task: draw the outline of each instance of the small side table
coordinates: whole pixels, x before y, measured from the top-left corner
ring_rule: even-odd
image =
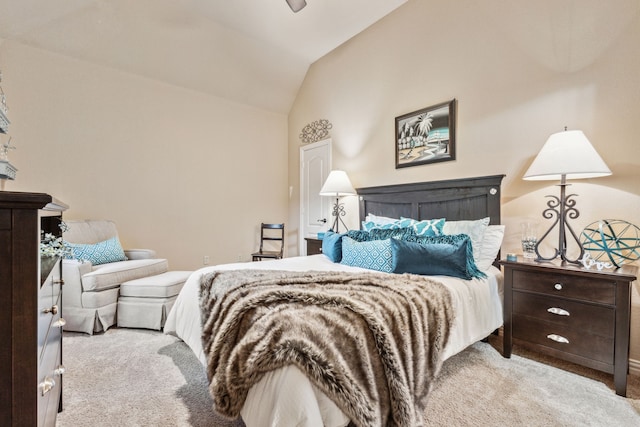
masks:
[[[312,255],[321,254],[322,252],[322,240],[317,238],[307,237],[305,238],[306,242],[306,254],[308,255]]]
[[[631,284],[637,277],[637,267],[626,265],[619,269],[602,271],[556,262],[539,262],[525,260],[519,257],[517,261],[499,261],[504,269],[504,336],[503,357],[510,358],[513,342],[538,352],[602,371],[613,374],[616,394],[626,396],[627,378],[629,363],[629,347],[631,296]]]

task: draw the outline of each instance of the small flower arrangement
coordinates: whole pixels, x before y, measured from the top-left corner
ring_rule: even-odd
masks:
[[[67,258],[72,255],[72,248],[65,242],[61,236],[57,236],[51,233],[41,231],[40,251],[40,255],[44,257],[52,257]],[[61,220],[59,227],[63,233],[68,230],[68,226]]]

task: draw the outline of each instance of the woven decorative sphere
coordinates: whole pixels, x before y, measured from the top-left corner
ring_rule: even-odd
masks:
[[[582,244],[584,249],[595,261],[606,262],[610,262],[617,267],[640,259],[640,229],[636,226],[626,221],[621,220],[603,219],[590,224],[582,231]]]

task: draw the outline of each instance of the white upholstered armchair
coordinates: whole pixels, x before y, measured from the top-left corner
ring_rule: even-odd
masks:
[[[123,250],[119,242],[115,223],[107,220],[67,220],[68,229],[63,233],[63,237],[72,247],[77,259],[63,260],[63,277],[64,281],[62,313],[66,323],[65,330],[91,334],[106,330],[116,323],[117,306],[120,284],[128,281],[161,274],[169,270],[167,259],[156,259],[155,251],[147,249],[139,249]]]

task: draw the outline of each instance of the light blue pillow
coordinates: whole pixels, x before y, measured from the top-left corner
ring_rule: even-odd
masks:
[[[341,261],[342,257],[342,242],[343,234],[336,233],[329,229],[325,234],[322,240],[322,253],[328,257],[332,262],[337,263]]]
[[[112,238],[95,244],[82,244],[65,242],[72,249],[72,258],[83,261],[88,261],[95,265],[127,260],[123,249],[117,237]]]
[[[376,240],[361,242],[356,241],[345,235],[342,240],[342,257],[341,264],[385,272],[392,272],[392,264],[391,239],[381,240]]]

